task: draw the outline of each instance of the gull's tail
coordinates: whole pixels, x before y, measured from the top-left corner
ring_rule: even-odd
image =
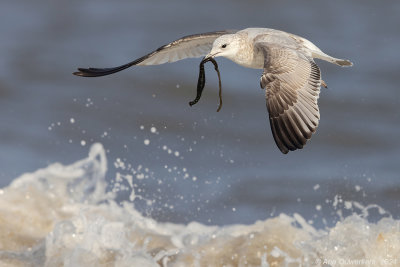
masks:
[[[326,54],[321,51],[313,51],[313,52],[312,56],[315,58],[321,59],[340,66],[347,67],[353,66],[353,64],[351,61],[344,59],[335,58]]]
[[[351,61],[344,59],[334,59],[336,60],[332,63],[339,65],[340,66],[344,66],[348,67],[353,66],[353,63]]]
[[[108,75],[121,71],[132,66],[136,64],[138,62],[131,62],[117,67],[111,68],[78,68],[78,71],[73,73],[75,75],[85,77],[96,77]]]

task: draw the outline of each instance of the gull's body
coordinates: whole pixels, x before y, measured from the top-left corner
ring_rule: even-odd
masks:
[[[249,28],[239,31],[220,31],[194,35],[184,37],[162,47],[138,59],[124,65],[114,68],[104,68],[100,69],[94,68],[85,69],[81,68],[74,74],[79,76],[94,77],[111,74],[135,65],[156,65],[188,58],[199,57],[211,58],[222,56],[231,60],[238,64],[249,68],[264,69],[260,80],[261,88],[266,89],[266,97],[270,123],[275,142],[283,153],[303,147],[317,128],[319,121],[319,111],[317,103],[321,84],[327,86],[322,80],[319,67],[315,64],[313,58],[318,58],[342,66],[352,66],[350,61],[332,57],[324,53],[315,45],[302,37],[281,31],[264,28]]]

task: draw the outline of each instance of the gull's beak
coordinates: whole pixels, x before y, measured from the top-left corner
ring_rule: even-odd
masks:
[[[206,60],[210,58],[214,58],[219,52],[215,53],[210,52],[210,53],[206,55],[203,59],[204,60]]]

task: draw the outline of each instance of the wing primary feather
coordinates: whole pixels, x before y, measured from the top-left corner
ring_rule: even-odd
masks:
[[[293,144],[297,149],[301,149],[303,147],[302,140],[299,139],[299,136],[297,132],[297,131],[293,128],[297,126],[293,123],[291,121],[289,118],[288,114],[286,111],[281,117],[281,119],[286,129],[287,133],[290,137],[290,139]]]
[[[301,145],[302,148],[305,144],[307,140],[307,139],[302,132],[297,124],[297,123],[293,117],[293,111],[291,110],[289,110],[287,114],[287,117],[295,135],[297,140]]]
[[[111,68],[78,68],[78,72],[74,72],[73,74],[77,76],[86,77],[98,77],[112,74],[123,70],[132,66],[136,64],[137,63],[132,62],[117,67]]]
[[[315,128],[316,126],[315,124],[307,114],[307,109],[301,106],[293,106],[293,108],[301,118],[304,123],[305,121],[305,123],[310,131],[315,132]]]
[[[309,127],[306,123],[296,111],[297,110],[293,109],[289,111],[291,112],[293,116],[292,117],[293,120],[296,124],[298,128],[306,139],[310,139],[312,135],[312,132]]]
[[[317,125],[317,122],[319,118],[319,112],[316,110],[310,110],[309,105],[306,101],[301,98],[297,99],[299,100],[298,105],[299,103],[299,107],[303,113],[307,116],[310,122],[315,126]]]
[[[289,151],[289,150],[286,146],[282,141],[280,135],[276,129],[275,120],[273,119],[276,119],[271,117],[269,118],[270,122],[271,132],[272,130],[274,140],[276,144],[280,150],[283,154],[287,154]]]
[[[292,151],[296,149],[296,148],[291,139],[287,129],[286,128],[283,122],[281,117],[279,118],[275,118],[275,121],[279,129],[278,133],[279,132],[283,142],[288,149]]]

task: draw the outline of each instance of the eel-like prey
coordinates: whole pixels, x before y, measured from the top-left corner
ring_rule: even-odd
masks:
[[[210,57],[202,60],[200,64],[199,69],[200,70],[199,75],[197,87],[197,93],[196,97],[193,101],[189,102],[190,107],[191,106],[195,104],[200,100],[205,84],[205,77],[204,64],[210,61],[213,63],[216,73],[217,71],[219,82],[219,105],[217,111],[218,112],[221,110],[222,106],[222,87],[220,75],[217,62],[212,58]]]

